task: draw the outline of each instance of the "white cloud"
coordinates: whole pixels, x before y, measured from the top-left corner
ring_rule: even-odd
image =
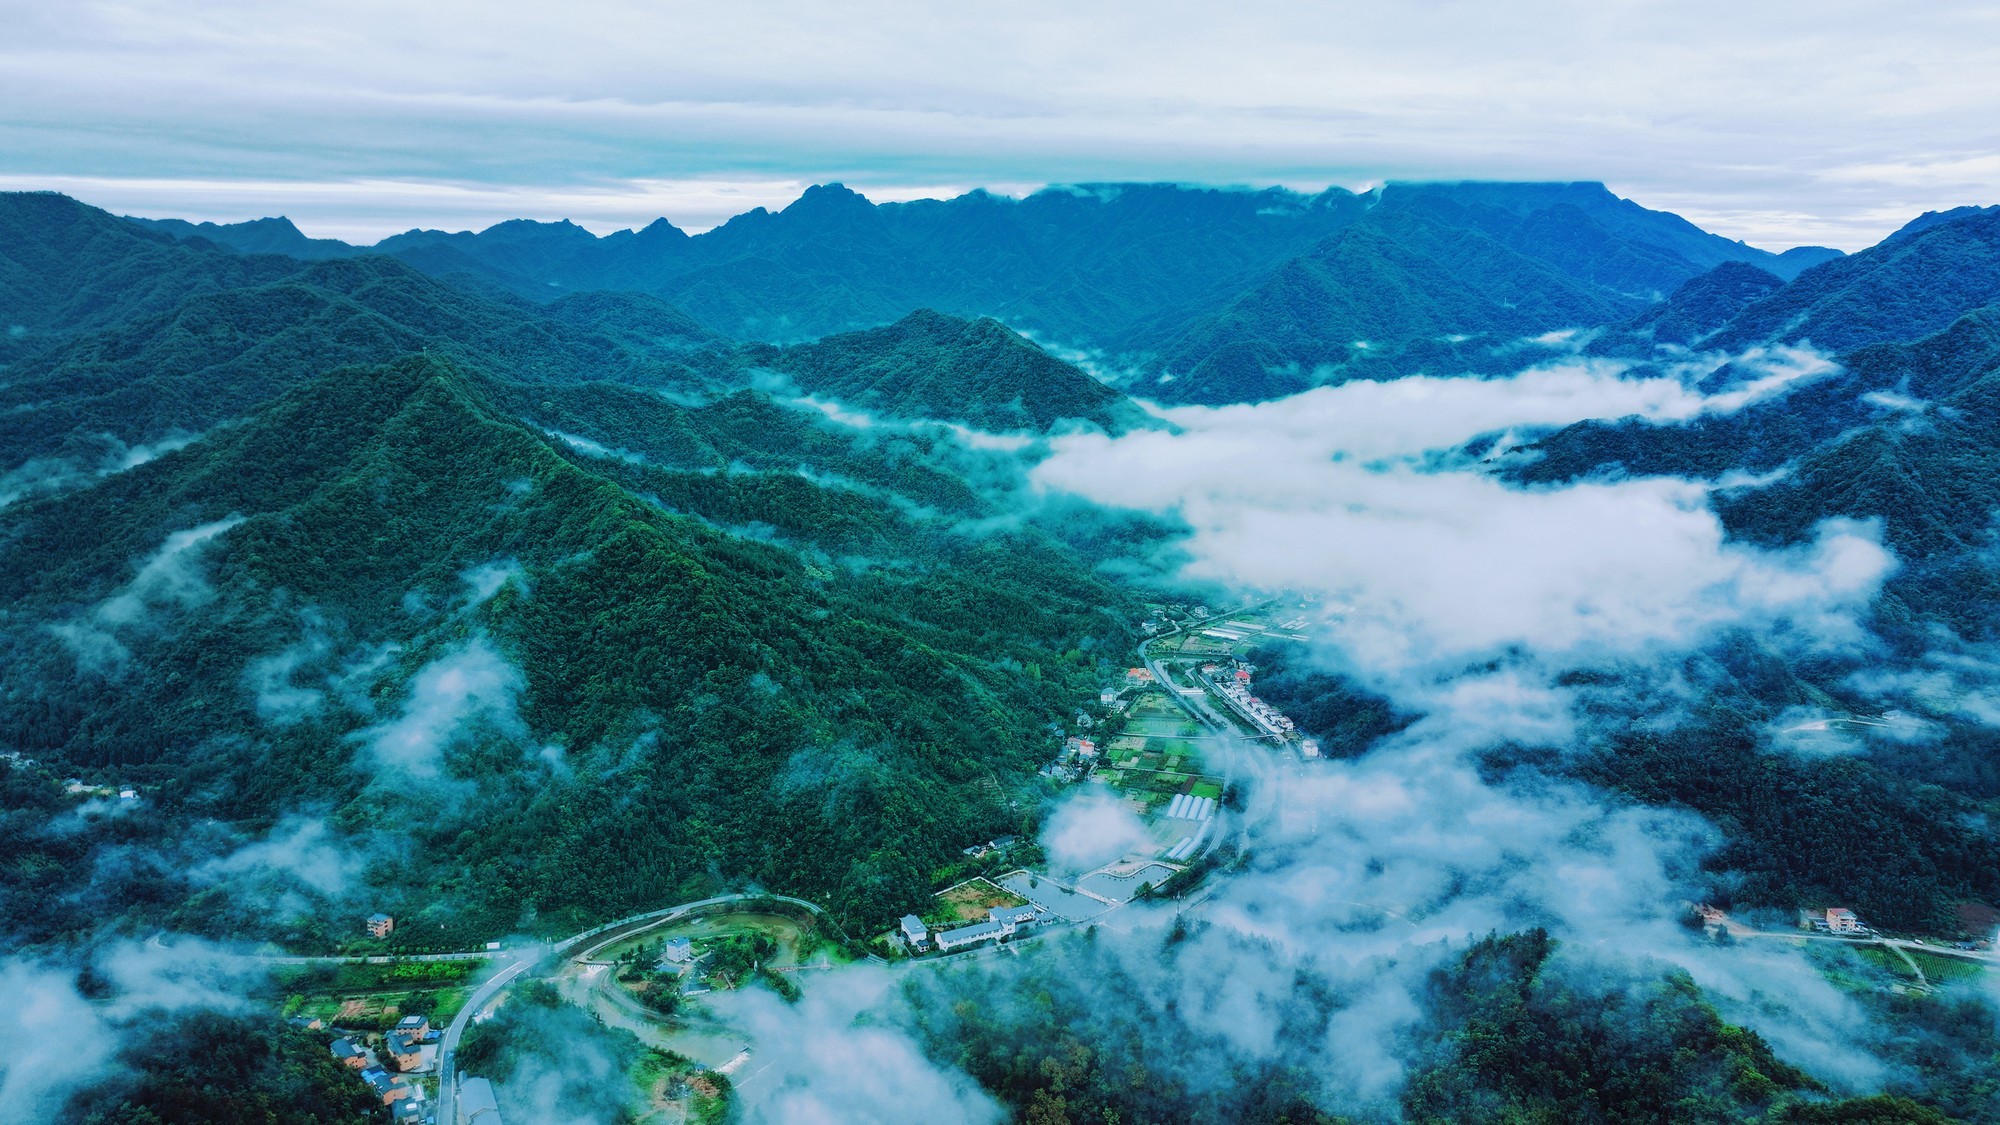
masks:
[[[766,994],[746,995],[742,1019],[759,1050],[750,1067],[758,1086],[740,1092],[746,1121],[814,1125],[869,1121],[927,1121],[953,1125],[997,1122],[1004,1118],[998,1107],[966,1075],[931,1063],[908,1036],[874,1017],[889,999],[892,981],[887,972],[858,965],[836,973],[816,974],[806,981],[804,999],[791,1007]],[[737,1074],[739,1084],[749,1076]]]
[[[444,752],[454,739],[481,724],[512,739],[523,731],[514,703],[524,684],[521,674],[485,637],[478,637],[426,663],[412,680],[407,700],[397,718],[358,734],[368,747],[371,765],[389,775],[426,780],[439,776]]]
[[[1358,664],[1380,674],[1456,666],[1519,649],[1566,660],[1632,656],[1693,645],[1717,628],[1788,621],[1814,640],[1838,644],[1858,639],[1851,614],[1868,602],[1893,563],[1868,525],[1831,521],[1811,545],[1773,552],[1727,542],[1702,484],[1667,478],[1581,483],[1559,488],[1516,488],[1450,452],[1477,435],[1551,427],[1586,418],[1632,416],[1662,424],[1734,405],[1820,369],[1821,361],[1798,360],[1712,399],[1669,379],[1627,379],[1604,365],[1561,366],[1494,380],[1424,378],[1341,384],[1271,403],[1166,411],[1178,432],[1065,436],[1033,474],[1039,486],[1119,506],[1177,513],[1190,527],[1188,576],[1255,588],[1311,591],[1326,599],[1326,635]]]
[[[261,877],[275,873],[303,884],[323,895],[337,895],[362,873],[367,859],[355,846],[336,837],[322,820],[294,815],[273,829],[265,838],[205,864],[194,872],[195,878],[217,880],[235,876]]]
[[[146,1028],[140,1017],[156,1010],[241,1007],[245,983],[262,972],[256,963],[197,941],[162,943],[113,942],[94,951],[94,967],[113,993],[109,1000],[87,1000],[76,988],[77,966],[10,957],[0,961],[0,988],[9,1000],[0,1010],[0,1096],[12,1120],[58,1120],[63,1103],[79,1088],[110,1075],[110,1068],[128,1033]]]
[[[509,558],[491,561],[461,571],[460,578],[468,587],[468,607],[478,606],[489,600],[511,581],[519,584],[522,589],[526,588],[527,581],[525,572],[517,560]]]
[[[1129,804],[1107,790],[1094,786],[1073,791],[1048,816],[1040,837],[1053,869],[1065,875],[1077,875],[1116,861],[1151,843],[1149,832]]]
[[[1988,199],[1998,191],[1988,117],[2000,55],[1989,9],[1966,1],[1906,10],[1640,2],[1610,8],[1553,0],[1501,7],[1254,3],[1087,8],[1044,2],[910,14],[896,5],[832,9],[794,2],[701,9],[610,0],[569,7],[451,2],[414,9],[358,0],[281,10],[235,0],[200,7],[143,0],[64,6],[61,19],[16,4],[0,54],[0,173],[51,188],[91,176],[126,209],[237,219],[287,209],[321,232],[363,237],[416,225],[475,225],[516,214],[630,226],[662,213],[693,226],[794,196],[803,181],[843,178],[888,195],[945,194],[962,185],[1141,178],[1314,185],[1416,178],[1602,179],[1649,204],[1693,211],[1732,236],[1866,245],[1916,211]],[[234,183],[267,185],[229,197]]]
[[[234,516],[170,534],[162,546],[140,563],[133,577],[115,593],[78,618],[51,627],[53,632],[85,666],[102,669],[118,666],[130,655],[119,634],[151,625],[163,612],[197,607],[213,600],[214,592],[201,565],[201,548],[243,521],[243,517]]]

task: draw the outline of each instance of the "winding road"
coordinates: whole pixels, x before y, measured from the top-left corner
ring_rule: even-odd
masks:
[[[530,969],[547,968],[555,960],[585,961],[604,948],[640,932],[678,920],[694,912],[713,907],[746,902],[775,902],[801,908],[820,918],[828,918],[826,910],[808,900],[770,893],[735,893],[698,900],[622,918],[591,928],[552,944],[503,952],[499,956],[508,960],[476,988],[445,1031],[438,1050],[439,1084],[437,1125],[456,1125],[455,1102],[457,1079],[454,1056],[466,1028],[473,1019]],[[463,959],[465,954],[447,954],[408,958],[414,960]],[[594,943],[580,953],[570,953],[586,942]],[[845,934],[834,925],[834,932],[845,941]],[[887,964],[871,953],[868,960]]]

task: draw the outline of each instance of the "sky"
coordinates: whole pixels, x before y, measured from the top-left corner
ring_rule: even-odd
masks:
[[[575,3],[207,0],[0,1],[0,189],[58,189],[120,212],[224,221],[287,213],[310,234],[366,241],[410,227],[477,228],[508,217],[570,218],[602,232],[665,217],[697,231],[753,206],[782,206],[810,183],[840,180],[879,200],[956,194],[977,185],[1020,194],[1042,183],[1145,179],[1222,184],[1361,187],[1390,179],[1584,179],[1769,249],[1816,242],[1857,250],[1924,210],[2000,199],[2000,7],[1972,3],[1732,2],[1298,2],[940,5],[895,2]]]

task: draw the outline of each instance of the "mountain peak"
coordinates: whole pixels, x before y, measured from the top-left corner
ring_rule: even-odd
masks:
[[[688,233],[665,218],[661,216],[634,233],[637,238],[645,240],[663,240],[677,242],[685,241],[691,237]]]
[[[596,242],[597,236],[566,218],[552,222],[527,219],[511,219],[491,226],[480,232],[480,237],[501,241],[517,241],[535,239]]]
[[[824,217],[846,213],[856,214],[873,212],[875,205],[864,196],[837,182],[809,187],[798,199],[782,210],[781,214],[788,216]]]

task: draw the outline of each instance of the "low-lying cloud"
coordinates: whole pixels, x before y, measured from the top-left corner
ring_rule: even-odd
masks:
[[[120,634],[147,626],[162,612],[195,608],[211,601],[215,594],[202,567],[202,548],[243,521],[243,517],[232,516],[170,534],[162,546],[141,561],[133,577],[121,588],[80,617],[53,627],[54,633],[84,666],[102,670],[122,665],[131,656]]]
[[[1792,627],[1806,645],[1853,644],[1861,639],[1852,622],[1894,566],[1873,525],[1830,521],[1809,546],[1770,551],[1728,542],[1701,483],[1661,477],[1525,489],[1501,481],[1460,449],[1477,436],[1542,430],[1587,418],[1636,417],[1665,424],[1711,411],[1716,403],[1673,379],[1624,379],[1615,365],[1582,364],[1491,380],[1422,378],[1342,384],[1271,403],[1166,411],[1179,430],[1063,437],[1033,475],[1039,487],[1121,507],[1173,513],[1189,525],[1187,577],[1255,588],[1305,590],[1324,599],[1329,636],[1361,666],[1388,673],[1454,666],[1518,650],[1565,659],[1642,654],[1692,646],[1719,629],[1739,626]]]
[[[371,765],[386,776],[429,780],[440,776],[444,753],[453,740],[469,731],[482,728],[513,740],[525,732],[516,710],[516,699],[523,686],[523,676],[483,635],[461,645],[426,663],[414,676],[400,714],[392,720],[361,732]]]
[[[1040,836],[1050,864],[1059,874],[1076,875],[1116,861],[1151,842],[1151,836],[1129,803],[1102,787],[1094,786],[1074,792],[1053,809]]]

